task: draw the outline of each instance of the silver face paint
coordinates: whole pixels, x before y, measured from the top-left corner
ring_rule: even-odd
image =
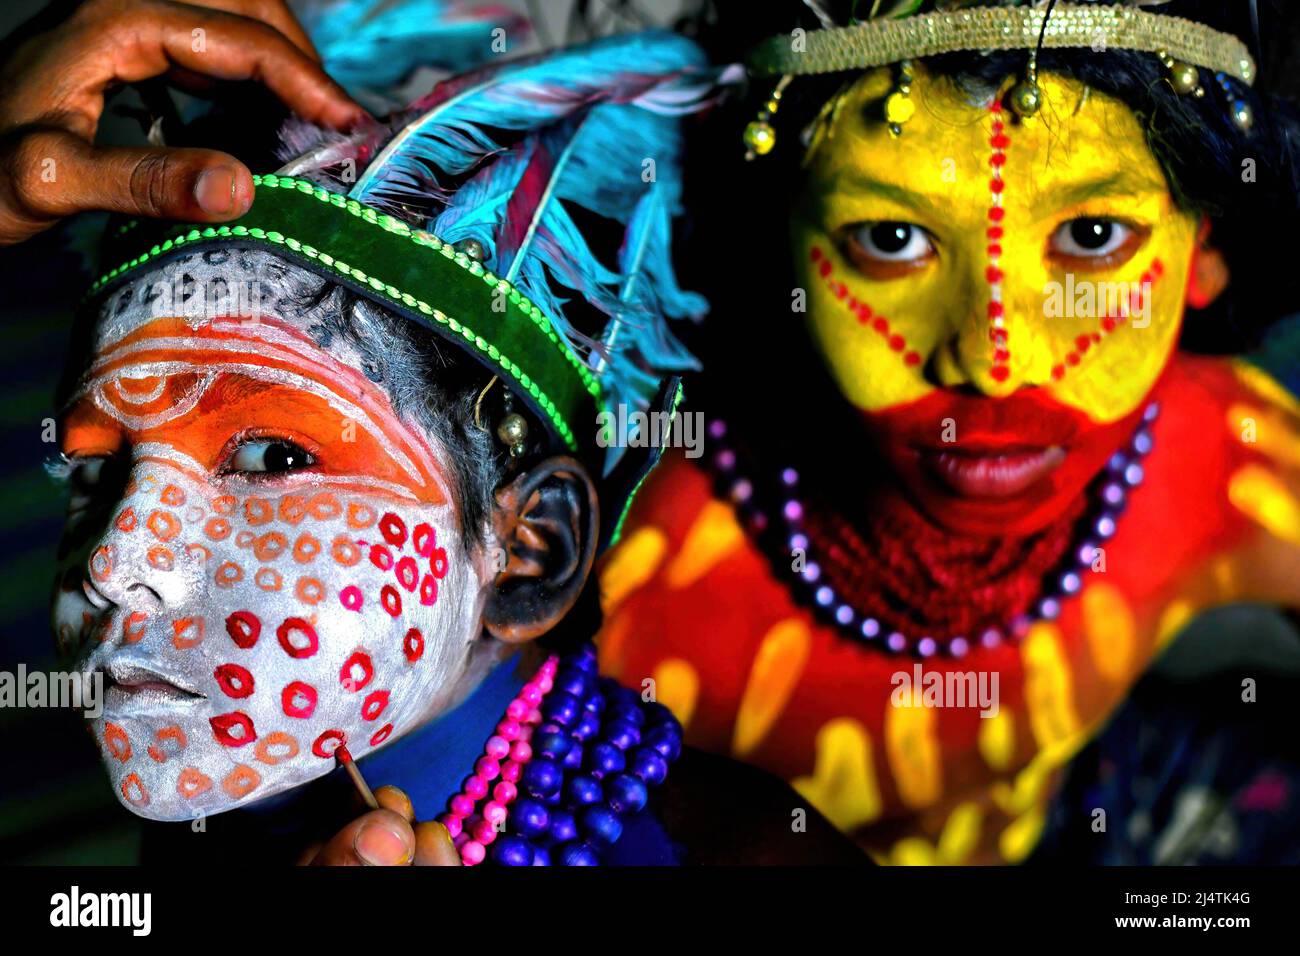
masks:
[[[229,364],[199,360],[214,343],[162,336],[122,349],[115,345],[157,319],[143,303],[117,313],[97,329],[97,360],[83,381],[82,396],[128,434],[129,473],[121,496],[94,516],[74,509],[67,526],[72,545],[53,606],[55,630],[65,650],[79,644],[79,668],[107,675],[103,716],[89,723],[121,802],[143,817],[177,821],[218,812],[299,786],[335,768],[334,749],[344,741],[354,758],[397,739],[446,707],[471,665],[488,579],[487,569],[463,548],[457,508],[441,477],[440,450],[374,399],[383,393],[357,394],[357,369],[292,332],[293,322],[266,319],[218,350],[231,354]],[[392,479],[391,471],[287,472],[270,481],[219,472],[167,440],[206,415],[212,387],[230,374],[314,396],[368,435],[410,483]],[[143,287],[171,278],[175,263],[139,280]],[[165,341],[173,356],[163,363],[146,353]],[[247,357],[260,343],[267,366]],[[159,409],[165,395],[179,396],[173,407]],[[186,316],[197,336],[206,326]]]

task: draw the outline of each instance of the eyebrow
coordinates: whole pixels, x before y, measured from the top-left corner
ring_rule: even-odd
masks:
[[[858,168],[834,181],[832,189],[839,190],[851,190],[878,195],[914,210],[933,215],[940,215],[940,210],[927,194],[920,193],[897,184],[885,182],[871,177]]]
[[[1049,194],[1058,207],[1074,206],[1093,198],[1117,198],[1134,196],[1141,192],[1165,188],[1163,184],[1156,184],[1146,177],[1123,171],[1085,181],[1053,185]],[[929,194],[915,191],[895,183],[886,182],[872,177],[858,168],[836,179],[832,189],[851,190],[877,195],[919,212],[934,215],[945,215]]]
[[[1111,175],[1087,181],[1060,185],[1058,193],[1061,206],[1076,205],[1096,197],[1117,198],[1125,196],[1132,196],[1142,191],[1149,191],[1164,188],[1163,184],[1156,184],[1146,177],[1124,172],[1119,172]]]

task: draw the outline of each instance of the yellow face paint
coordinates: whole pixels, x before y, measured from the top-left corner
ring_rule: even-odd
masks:
[[[792,224],[797,275],[808,296],[812,333],[843,395],[863,411],[875,412],[919,400],[940,386],[973,388],[985,396],[1003,396],[1035,386],[1102,425],[1130,414],[1150,391],[1176,345],[1197,222],[1176,206],[1137,119],[1124,104],[1066,78],[1041,74],[1044,107],[1024,122],[988,103],[973,103],[946,78],[929,76],[918,64],[911,94],[917,109],[898,138],[890,135],[879,109],[892,84],[888,70],[870,72],[828,107],[806,159],[807,181]]]

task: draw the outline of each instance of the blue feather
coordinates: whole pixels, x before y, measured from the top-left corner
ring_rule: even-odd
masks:
[[[500,4],[466,3],[455,0],[351,0],[335,3],[294,3],[295,12],[322,57],[326,71],[352,93],[381,90],[398,85],[419,66],[457,72],[472,69],[493,58],[493,31],[500,28],[511,38],[526,36],[528,19]]]
[[[462,175],[505,146],[498,139],[502,131],[530,131],[561,120],[579,110],[603,102],[635,103],[647,110],[673,114],[688,112],[712,92],[711,78],[703,69],[702,53],[689,40],[664,32],[612,36],[581,48],[519,60],[477,71],[439,85],[429,96],[413,105],[400,130],[367,168],[349,192],[352,198],[373,204],[389,201],[400,203],[427,190],[432,171],[450,177]]]

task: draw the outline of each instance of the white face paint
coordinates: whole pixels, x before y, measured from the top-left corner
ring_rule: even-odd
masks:
[[[306,320],[160,319],[142,302],[104,316],[96,333],[94,360],[65,419],[64,451],[74,457],[74,495],[63,547],[63,573],[53,609],[60,649],[77,655],[82,671],[106,671],[105,713],[90,724],[119,797],[134,813],[160,820],[182,820],[231,808],[299,786],[333,769],[340,743],[356,757],[399,737],[445,707],[478,639],[487,573],[461,546],[459,517],[439,451],[418,428],[399,420],[379,386],[305,336]],[[191,258],[167,265],[161,281],[205,268]]]

